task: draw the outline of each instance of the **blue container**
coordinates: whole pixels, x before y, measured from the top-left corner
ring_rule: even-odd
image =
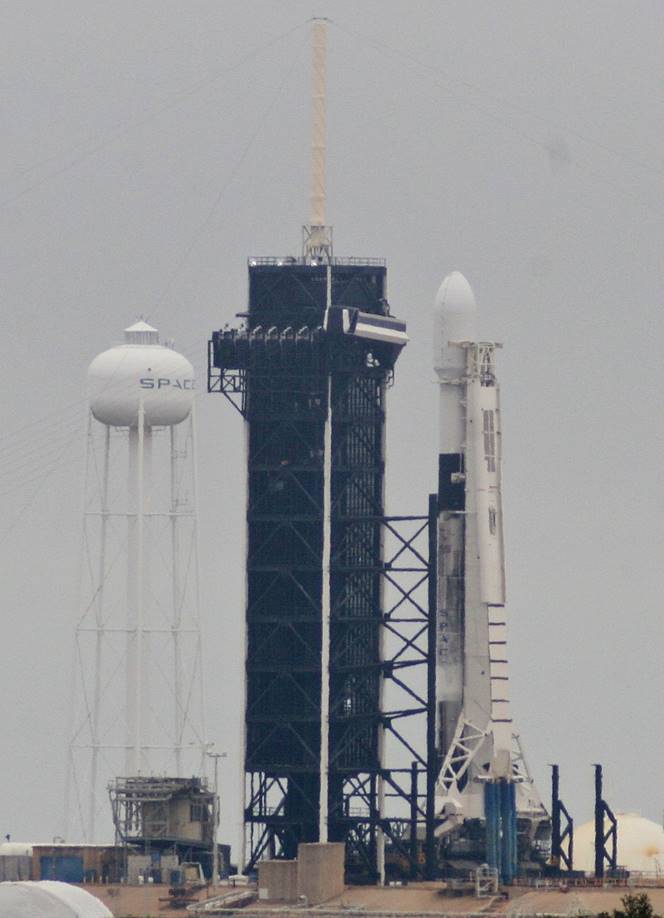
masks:
[[[40,879],[45,880],[55,880],[68,883],[82,883],[84,879],[83,858],[75,856],[61,856],[40,856]]]

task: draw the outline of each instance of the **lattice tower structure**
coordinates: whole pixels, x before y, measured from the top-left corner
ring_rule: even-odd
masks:
[[[385,393],[399,348],[350,336],[333,337],[325,330],[326,306],[342,305],[375,316],[387,316],[385,264],[380,260],[336,259],[328,265],[293,259],[249,259],[249,306],[244,327],[214,333],[210,347],[210,388],[237,399],[247,425],[247,504],[246,809],[249,867],[264,856],[296,857],[298,842],[358,838],[375,872],[381,807],[382,689],[382,651]],[[325,827],[321,825],[321,810],[326,810]]]

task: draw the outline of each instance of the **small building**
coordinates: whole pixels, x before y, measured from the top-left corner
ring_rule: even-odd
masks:
[[[116,882],[120,879],[123,863],[122,851],[118,851],[114,845],[72,844],[60,843],[26,843],[10,842],[0,844],[0,881],[35,881],[48,880],[69,883],[98,882]]]
[[[160,870],[159,861],[164,854],[176,855],[180,863],[192,862],[201,864],[206,876],[211,876],[213,841],[216,833],[215,818],[215,794],[200,777],[180,778],[149,776],[136,776],[125,778],[116,778],[109,787],[117,844],[137,855],[150,856],[155,870]],[[229,850],[227,846],[219,846],[220,858],[220,876],[228,875]]]
[[[32,879],[58,881],[66,883],[101,883],[118,882],[122,874],[123,861],[122,854],[115,845],[54,843],[33,845],[32,866]]]

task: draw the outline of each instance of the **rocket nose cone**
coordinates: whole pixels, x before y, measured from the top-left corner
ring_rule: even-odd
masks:
[[[449,314],[470,313],[475,313],[477,309],[475,298],[471,287],[465,276],[458,271],[453,271],[445,277],[438,290],[435,301],[435,308]]]
[[[477,307],[472,289],[464,276],[459,271],[454,271],[445,277],[437,293],[434,306],[434,367],[445,374],[450,367],[457,370],[465,365],[465,356],[462,350],[454,345],[460,341],[477,341]]]

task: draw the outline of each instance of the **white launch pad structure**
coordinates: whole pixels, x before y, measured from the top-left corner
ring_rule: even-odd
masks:
[[[125,330],[125,343],[99,354],[88,371],[90,406],[87,429],[79,611],[75,632],[74,684],[65,801],[65,834],[90,842],[105,840],[112,834],[107,784],[117,777],[164,775],[179,777],[204,773],[205,747],[199,594],[194,395],[194,371],[188,359],[160,343],[157,330],[142,321]]]

